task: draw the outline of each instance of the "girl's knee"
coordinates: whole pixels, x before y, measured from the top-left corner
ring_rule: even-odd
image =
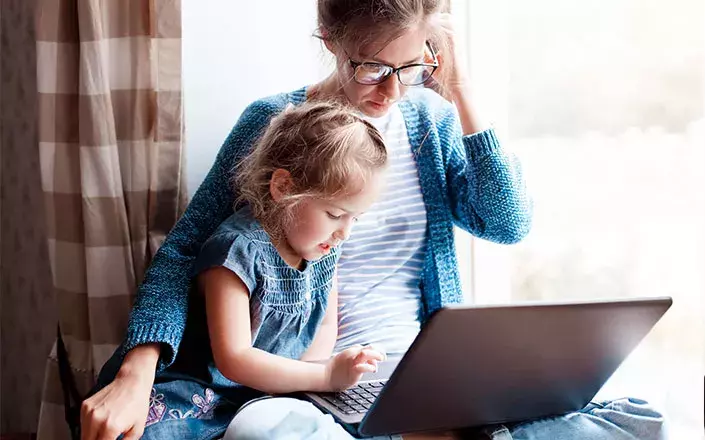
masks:
[[[303,438],[328,437],[320,434],[333,434],[332,438],[350,438],[340,426],[336,424],[330,415],[324,414],[309,402],[291,398],[265,398],[257,400],[245,405],[236,415],[229,426],[223,440],[256,440],[277,438],[286,434],[287,439]]]

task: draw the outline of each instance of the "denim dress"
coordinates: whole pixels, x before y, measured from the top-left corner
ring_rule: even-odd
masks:
[[[253,347],[287,358],[299,359],[310,346],[323,319],[339,253],[337,247],[316,261],[305,261],[302,270],[290,267],[277,252],[268,235],[253,217],[249,208],[242,208],[229,217],[204,244],[194,265],[193,277],[213,267],[224,267],[236,274],[248,288],[250,295],[251,336]],[[222,436],[237,410],[245,403],[264,394],[231,381],[221,374],[214,364],[207,327],[204,296],[193,287],[189,300],[189,310],[185,332],[175,361],[170,367],[157,373],[151,395],[144,439],[164,439],[169,438],[210,439]],[[99,382],[108,383],[119,367],[118,351],[104,368]]]
[[[250,291],[250,315],[253,346],[270,353],[298,360],[310,345],[323,319],[339,253],[337,248],[315,261],[304,261],[304,268],[299,270],[288,265],[277,252],[268,235],[253,217],[249,208],[243,208],[228,218],[204,244],[195,264],[194,276],[212,267],[222,266],[230,270],[240,278]]]

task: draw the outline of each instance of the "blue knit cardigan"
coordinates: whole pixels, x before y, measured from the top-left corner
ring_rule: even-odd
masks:
[[[532,211],[531,202],[526,193],[520,166],[516,157],[501,149],[493,129],[463,137],[455,107],[426,88],[411,89],[399,103],[407,127],[409,141],[417,162],[421,189],[427,212],[428,244],[421,285],[423,302],[422,322],[441,306],[463,301],[454,243],[453,225],[457,225],[477,237],[504,244],[514,243],[522,239],[530,230]],[[297,105],[306,100],[306,88],[256,101],[247,107],[221,148],[213,166],[191,201],[186,211],[174,227],[155,256],[140,287],[129,321],[127,334],[122,346],[123,354],[139,344],[161,342],[160,371],[174,361],[186,325],[192,266],[201,246],[223,220],[232,213],[234,197],[230,183],[233,166],[249,150],[270,120],[290,103]]]

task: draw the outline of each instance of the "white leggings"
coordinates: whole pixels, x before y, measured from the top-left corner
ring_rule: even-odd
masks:
[[[224,435],[223,440],[269,440],[273,439],[290,440],[335,440],[339,439],[348,440],[354,438],[339,425],[335,421],[331,415],[325,414],[309,402],[292,398],[281,397],[277,398],[269,398],[265,397],[248,403],[238,411]],[[376,440],[402,439],[400,436],[375,437]]]

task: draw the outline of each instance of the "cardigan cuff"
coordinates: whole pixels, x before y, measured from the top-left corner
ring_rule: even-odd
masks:
[[[153,324],[138,325],[129,327],[125,341],[122,347],[122,355],[123,357],[132,349],[139,345],[151,343],[160,343],[160,353],[157,371],[161,371],[173,363],[176,357],[179,342],[182,336],[182,330],[180,327],[163,323],[151,323]]]
[[[470,159],[474,160],[481,157],[494,154],[501,149],[500,143],[496,136],[495,130],[491,128],[480,132],[463,136],[463,142],[467,150]]]

